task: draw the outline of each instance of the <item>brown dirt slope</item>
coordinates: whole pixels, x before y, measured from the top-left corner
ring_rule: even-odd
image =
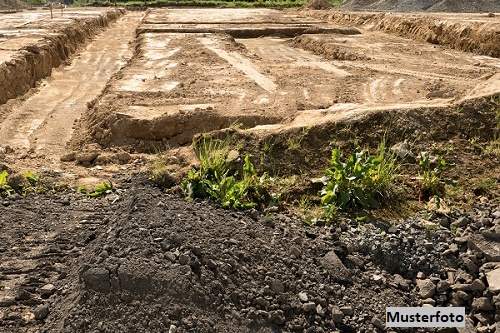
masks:
[[[366,27],[370,30],[395,34],[403,37],[432,43],[449,47],[453,49],[495,57],[500,57],[500,25],[495,17],[488,20],[469,20],[461,19],[450,16],[445,18],[429,15],[413,15],[386,13],[368,13],[333,11],[318,12],[316,11],[310,11],[308,15],[342,25],[353,25],[362,27]],[[368,10],[374,8],[364,7]]]
[[[500,11],[500,2],[496,0],[477,0],[473,1],[469,0],[390,0],[349,0],[344,3],[343,8],[351,10],[386,10],[406,12],[415,11],[446,12],[495,12]]]

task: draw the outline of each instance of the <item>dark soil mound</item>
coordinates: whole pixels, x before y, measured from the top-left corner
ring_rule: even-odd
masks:
[[[188,203],[183,200],[163,195],[159,190],[142,190],[140,195],[130,195],[117,209],[118,213],[112,218],[106,231],[80,259],[78,275],[83,284],[74,286],[80,300],[65,319],[66,329],[73,332],[92,332],[100,327],[125,332],[138,331],[167,332],[172,325],[179,328],[178,332],[270,332],[273,327],[286,327],[286,331],[316,327],[332,330],[340,325],[347,327],[331,315],[333,307],[348,305],[368,319],[362,326],[368,325],[371,318],[384,315],[384,304],[407,304],[413,301],[403,292],[391,287],[380,290],[369,282],[364,283],[340,261],[334,251],[335,247],[332,240],[305,233],[301,225],[284,216],[272,219],[218,209],[204,203]],[[357,331],[358,324],[346,322],[350,331]]]
[[[370,11],[374,10],[410,12],[411,11],[422,11],[445,12],[493,12],[500,11],[500,2],[496,0],[348,0],[343,4],[343,8],[351,10],[363,10]]]
[[[305,227],[300,221],[282,214],[262,215],[256,212],[240,213],[221,209],[204,202],[191,203],[148,186],[124,184],[120,191],[99,199],[90,199],[77,194],[38,195],[0,200],[0,269],[0,285],[9,285],[8,289],[0,289],[0,332],[200,332],[356,332],[382,330],[385,306],[417,306],[419,297],[428,298],[427,294],[418,296],[412,282],[418,271],[433,277],[423,282],[440,286],[450,270],[457,273],[456,284],[471,283],[473,277],[457,269],[467,248],[461,240],[455,249],[447,249],[453,242],[449,230],[436,224],[432,231],[422,227],[418,219],[402,222],[390,228],[386,221],[359,224],[353,219],[332,227]],[[442,293],[434,296],[437,305],[446,307],[451,288],[449,283]],[[485,216],[500,215],[500,209],[487,207],[478,212]],[[435,216],[444,225],[459,217]],[[476,281],[479,286],[484,290],[484,282]],[[485,260],[475,259],[479,266]]]

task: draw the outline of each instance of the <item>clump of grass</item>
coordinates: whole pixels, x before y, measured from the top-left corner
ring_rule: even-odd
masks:
[[[345,157],[341,151],[337,148],[333,149],[330,161],[330,165],[326,171],[326,183],[321,193],[321,202],[325,212],[325,217],[329,219],[336,215],[338,211],[353,209],[369,209],[379,207],[384,199],[390,195],[399,167],[395,156],[386,149],[385,143],[383,140],[379,145],[375,154],[371,155],[367,150],[357,149],[352,153]]]
[[[175,185],[176,181],[171,172],[163,156],[159,155],[158,157],[153,160],[150,164],[148,168],[149,176],[149,180],[158,186],[162,188],[170,188]]]
[[[420,199],[427,200],[432,197],[440,198],[444,196],[445,189],[445,185],[441,178],[442,174],[446,167],[446,163],[445,159],[439,156],[432,162],[430,156],[427,152],[421,152],[418,159],[420,170],[421,187],[420,194]]]
[[[484,153],[488,155],[491,155],[497,157],[497,158],[500,157],[500,136],[496,136],[495,138],[488,143],[484,149]]]
[[[95,198],[99,197],[112,193],[113,189],[113,187],[111,183],[106,181],[96,184],[94,188],[90,190],[88,189],[84,186],[79,186],[77,190],[80,193],[89,196],[87,197]]]
[[[190,170],[180,185],[188,198],[209,198],[217,202],[226,208],[243,209],[248,209],[269,203],[270,197],[265,185],[267,175],[258,176],[257,172],[248,155],[244,157],[243,165],[239,165],[237,156],[235,156],[235,152],[229,149],[228,140],[205,139],[195,146],[195,152],[200,162],[199,168]]]
[[[40,176],[32,171],[26,171],[21,174],[10,174],[5,170],[0,173],[0,195],[5,196],[9,196],[15,193],[23,195],[34,192],[42,192],[46,190],[43,186],[39,186]]]
[[[15,192],[14,191],[11,187],[8,182],[9,173],[5,170],[1,172],[0,173],[0,195],[10,195]]]

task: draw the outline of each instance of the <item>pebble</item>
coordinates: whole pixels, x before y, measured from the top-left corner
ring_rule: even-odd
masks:
[[[36,320],[42,320],[46,318],[48,316],[49,312],[49,307],[46,303],[45,305],[41,305],[35,308],[34,313],[33,311]]]
[[[307,302],[302,305],[302,308],[304,312],[310,312],[315,310],[316,308],[316,304],[313,302]]]
[[[478,297],[480,298],[475,298],[472,303],[472,307],[474,310],[481,311],[489,311],[494,310],[493,304],[492,304],[490,299],[486,297]]]
[[[331,311],[331,315],[332,319],[335,323],[341,323],[344,317],[344,312],[337,306],[333,306]]]
[[[298,295],[299,298],[301,302],[308,302],[308,298],[307,293],[303,292],[300,292]]]
[[[417,280],[417,286],[419,289],[419,296],[423,299],[431,298],[435,295],[436,288],[435,284],[429,279],[424,279],[426,280]]]
[[[40,293],[42,297],[48,297],[55,293],[56,289],[57,290],[55,286],[52,284],[46,284],[40,288]]]

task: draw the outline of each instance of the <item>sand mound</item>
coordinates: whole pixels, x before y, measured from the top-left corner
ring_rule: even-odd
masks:
[[[331,4],[326,0],[311,0],[306,3],[305,8],[310,9],[316,9],[318,10],[323,9],[327,9],[331,8]]]
[[[343,8],[353,10],[386,10],[407,12],[408,11],[421,11],[444,12],[491,12],[500,11],[500,2],[496,0],[476,0],[474,1],[468,0],[389,0],[347,0],[343,6]]]

